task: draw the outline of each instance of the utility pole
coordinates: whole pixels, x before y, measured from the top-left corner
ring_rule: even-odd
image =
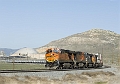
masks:
[[[15,57],[13,57],[13,69],[14,71],[15,67],[14,61],[15,63]]]

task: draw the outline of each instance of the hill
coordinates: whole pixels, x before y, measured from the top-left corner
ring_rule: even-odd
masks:
[[[44,53],[47,48],[52,47],[56,47],[66,49],[78,51],[82,51],[92,53],[102,53],[103,56],[107,58],[105,59],[109,58],[112,58],[113,56],[116,57],[120,56],[119,54],[120,54],[118,51],[119,51],[120,47],[120,34],[118,34],[114,32],[109,30],[97,29],[94,29],[80,33],[75,34],[64,38],[53,41],[44,46],[40,47],[36,49],[39,53]]]
[[[12,49],[4,48],[0,48],[0,55],[3,55],[8,56],[18,50],[19,49]]]

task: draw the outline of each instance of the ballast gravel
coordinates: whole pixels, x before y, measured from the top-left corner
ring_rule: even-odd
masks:
[[[57,71],[43,72],[25,72],[11,73],[0,73],[0,76],[9,76],[7,77],[16,76],[25,76],[38,77],[47,77],[49,79],[62,79],[62,77],[63,77],[67,74],[81,74],[83,72],[93,72],[102,71],[107,72],[107,71],[117,74],[115,75],[119,75],[114,72],[117,72],[117,69],[113,67],[110,68],[101,69],[97,69],[83,70],[77,70],[63,71]]]

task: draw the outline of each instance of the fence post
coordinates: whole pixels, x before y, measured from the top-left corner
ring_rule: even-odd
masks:
[[[16,57],[13,57],[13,71],[14,69],[14,65],[15,59],[14,58]]]

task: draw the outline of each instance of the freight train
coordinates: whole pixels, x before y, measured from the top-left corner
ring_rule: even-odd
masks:
[[[74,51],[62,49],[54,48],[50,48],[46,50],[45,58],[46,62],[45,67],[50,67],[48,68],[56,67],[56,69],[73,69],[78,68],[76,69],[82,68],[86,68],[93,67],[95,68],[104,66],[103,65],[103,63],[101,54],[94,54],[78,51]]]

